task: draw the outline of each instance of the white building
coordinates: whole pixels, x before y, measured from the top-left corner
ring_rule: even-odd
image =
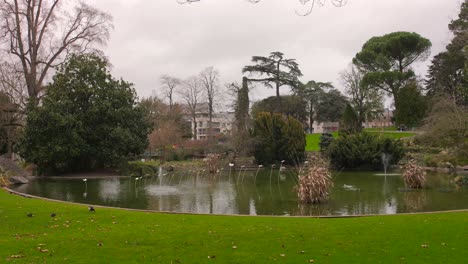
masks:
[[[372,120],[365,123],[364,126],[366,128],[382,128],[387,127],[395,125],[394,124],[392,120],[394,116],[392,110],[385,108],[383,113],[376,118]]]
[[[382,128],[392,126],[394,125],[393,120],[392,122],[393,116],[393,111],[388,109],[384,109],[384,112],[382,113],[377,117],[369,121],[365,122],[362,124],[364,128]],[[314,122],[313,126],[313,130],[312,133],[329,133],[334,132],[339,130],[339,122],[324,122],[322,123]]]
[[[314,122],[313,126],[313,130],[312,133],[329,133],[338,131],[339,127],[339,122],[324,122],[322,123]]]
[[[230,135],[232,131],[234,126],[235,118],[234,112],[226,112],[214,113],[212,118],[211,127],[211,133],[209,133],[210,124],[209,119],[209,113],[207,104],[201,104],[196,113],[196,120],[197,124],[196,139],[193,135],[192,140],[204,140],[208,139],[209,134],[214,137],[221,135]],[[195,125],[190,115],[186,115],[186,119],[190,124],[192,130],[192,134],[195,135]]]

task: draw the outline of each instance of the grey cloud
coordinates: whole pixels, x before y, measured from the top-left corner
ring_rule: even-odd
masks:
[[[162,74],[170,74],[183,78],[196,74],[207,66],[214,66],[220,71],[223,84],[241,80],[241,68],[249,63],[252,55],[266,55],[273,51],[282,51],[290,58],[296,58],[304,74],[304,81],[311,79],[323,81],[331,81],[337,84],[338,73],[348,65],[355,54],[370,37],[396,31],[415,31],[433,42],[433,56],[441,51],[451,38],[447,26],[450,20],[456,16],[461,2],[456,0],[349,0],[345,7],[335,8],[329,2],[326,6],[314,9],[311,15],[304,17],[297,16],[293,10],[301,7],[296,0],[265,0],[254,6],[244,0],[202,0],[198,3],[182,5],[177,4],[175,0],[88,0],[88,2],[114,15],[115,28],[108,46],[105,50],[113,65],[113,74],[135,83],[139,96],[147,96],[159,86],[158,77]],[[257,99],[273,94],[272,90],[258,88],[253,95]],[[425,75],[428,62],[415,67],[421,75]]]

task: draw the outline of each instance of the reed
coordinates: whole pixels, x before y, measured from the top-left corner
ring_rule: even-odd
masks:
[[[330,189],[333,187],[333,183],[330,170],[327,162],[322,159],[317,157],[313,157],[308,162],[309,166],[301,170],[299,176],[299,182],[296,190],[297,192],[299,202],[304,203],[311,204],[315,204],[320,203],[328,199]]]
[[[414,159],[411,159],[401,167],[403,171],[402,177],[407,188],[416,189],[418,189],[423,188],[426,183],[426,173],[422,167],[420,167]]]

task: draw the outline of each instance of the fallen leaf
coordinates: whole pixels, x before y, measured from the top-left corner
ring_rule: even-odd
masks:
[[[280,254],[281,257],[285,257],[285,254]]]
[[[315,261],[312,259],[307,262],[311,263],[314,263]]]
[[[40,252],[45,253],[50,251],[47,249],[40,249]]]
[[[10,258],[19,259],[17,258],[22,258],[25,256],[21,255],[11,255]]]
[[[428,245],[426,244],[421,245],[422,248],[428,248]]]
[[[237,249],[237,246],[232,246],[233,249]]]

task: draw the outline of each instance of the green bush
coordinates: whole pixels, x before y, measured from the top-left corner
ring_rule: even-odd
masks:
[[[146,176],[150,176],[157,175],[158,171],[158,166],[147,164],[138,161],[134,161],[132,162],[128,162],[122,163],[119,169],[119,173],[120,175],[129,176],[139,177]]]
[[[404,156],[404,151],[403,142],[397,139],[384,138],[366,132],[352,135],[345,135],[333,141],[327,152],[332,163],[335,167],[348,169],[364,167],[368,168],[377,169],[382,168],[382,156],[384,153],[391,156],[390,164],[395,164]]]
[[[334,139],[333,135],[330,133],[323,133],[320,137],[320,143],[319,141],[320,151],[326,151],[327,149],[333,141]]]
[[[61,66],[47,89],[40,106],[29,106],[26,125],[17,145],[17,151],[27,162],[37,164],[40,174],[53,174],[77,171],[84,171],[118,166],[121,162],[142,153],[148,144],[148,134],[150,130],[150,125],[146,120],[144,110],[138,105],[136,93],[132,85],[122,80],[114,79],[109,73],[107,61],[94,54],[74,55]]]
[[[270,164],[284,160],[288,164],[295,164],[302,161],[305,155],[305,144],[306,146],[305,134],[301,123],[293,117],[287,117],[277,113],[273,114],[262,112],[257,115],[255,121],[253,134],[256,140],[254,154],[257,164]]]

